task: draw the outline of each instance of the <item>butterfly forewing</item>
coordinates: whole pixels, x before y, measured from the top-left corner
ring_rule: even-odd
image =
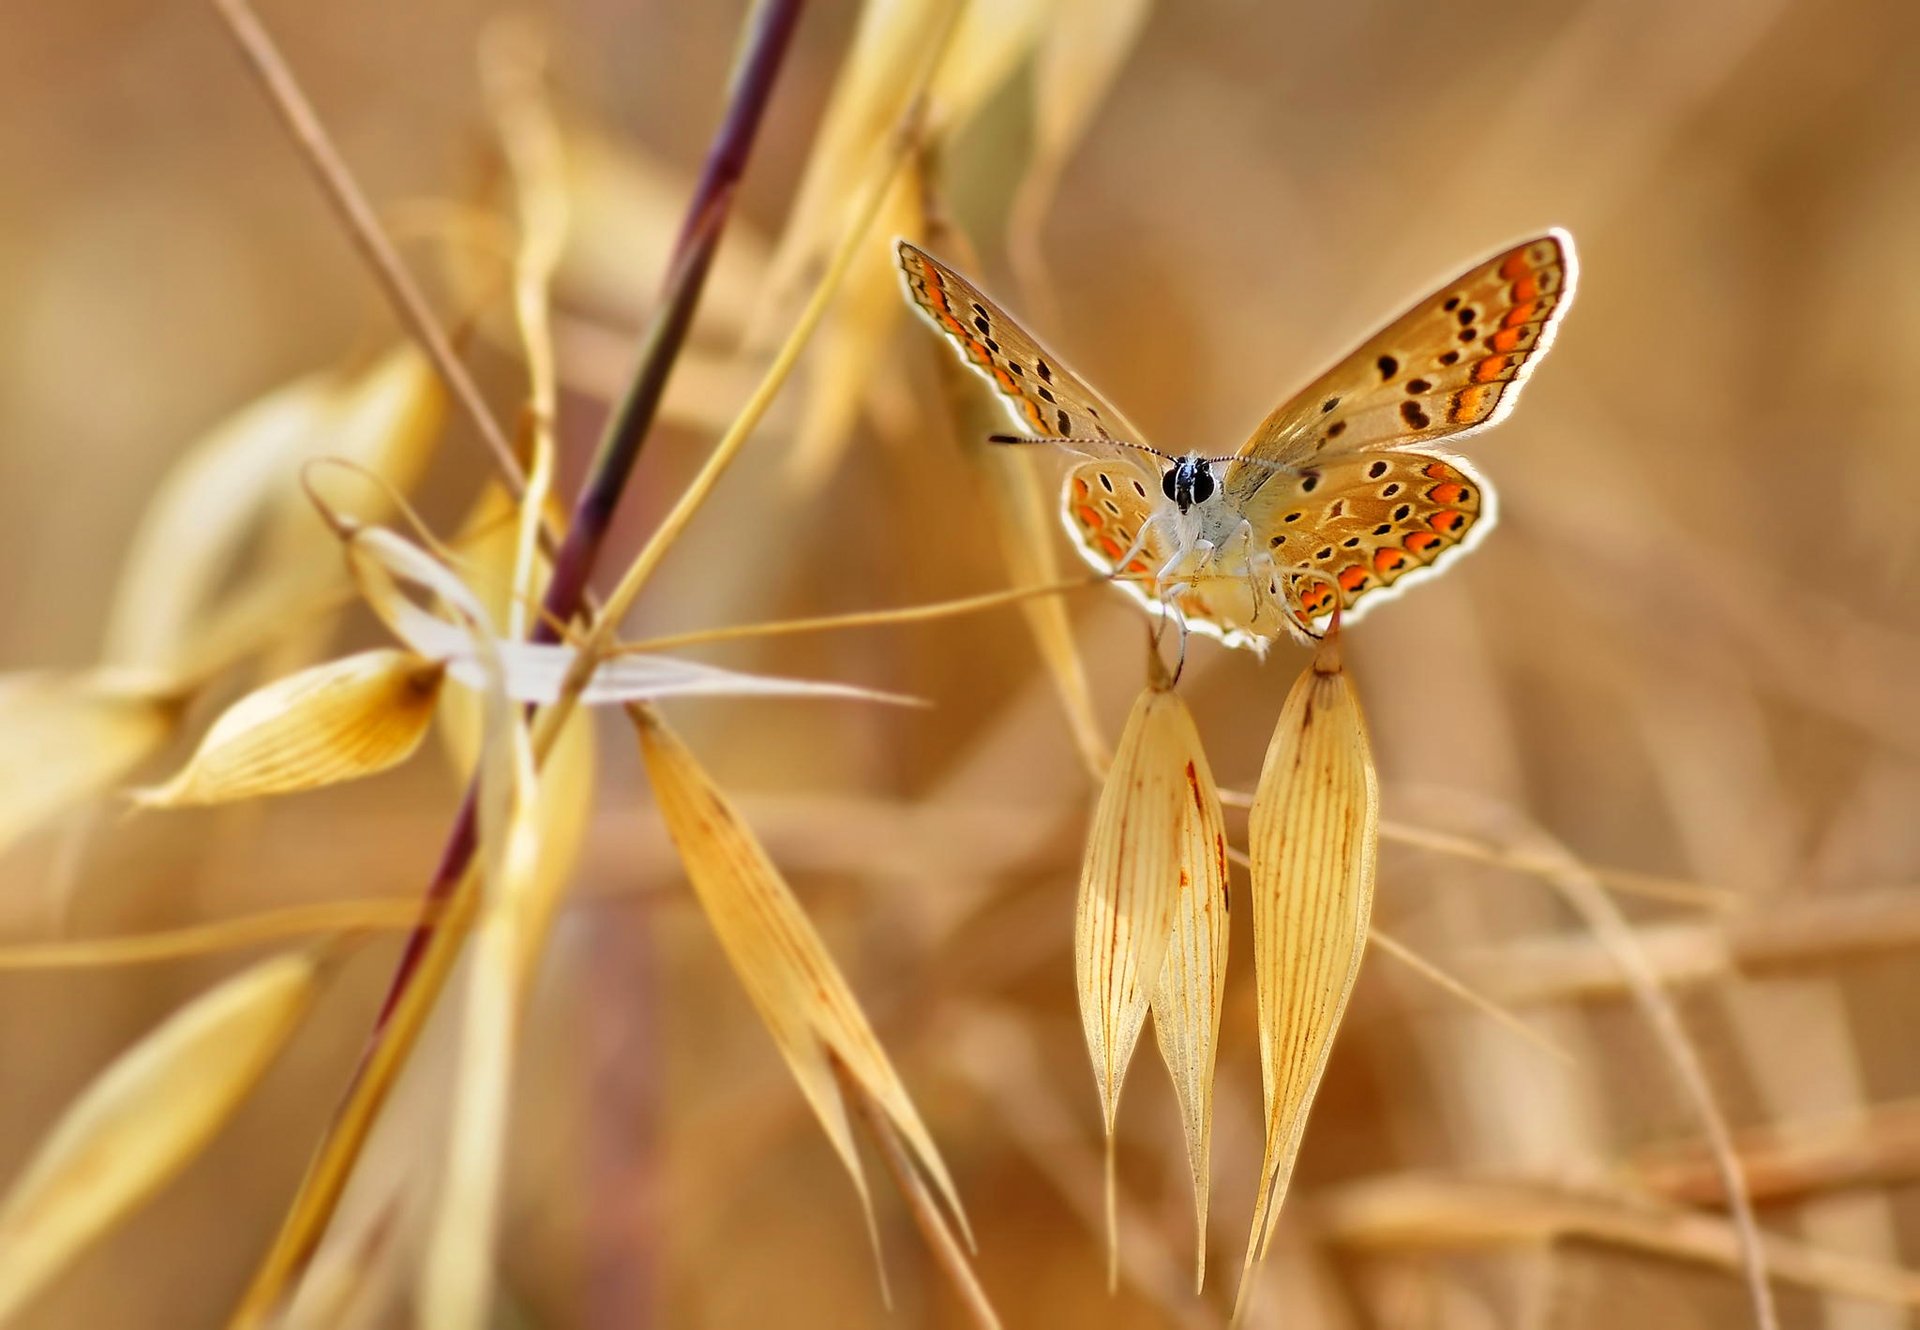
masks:
[[[1145,444],[1145,439],[1125,418],[975,286],[913,244],[901,239],[896,248],[908,291],[915,304],[952,342],[964,359],[990,382],[1005,400],[1021,432],[1066,441],[1069,447],[1099,455],[1124,456],[1127,449],[1101,446],[1110,439]]]
[[[1420,302],[1269,415],[1244,446],[1227,472],[1224,489],[1230,502],[1246,509],[1257,494],[1291,472],[1348,454],[1457,437],[1495,422],[1510,409],[1530,368],[1548,346],[1573,294],[1576,269],[1571,237],[1557,230],[1517,245],[1477,265]]]

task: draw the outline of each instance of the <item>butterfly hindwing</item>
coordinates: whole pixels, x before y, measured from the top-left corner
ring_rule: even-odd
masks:
[[[1348,622],[1387,598],[1410,576],[1435,568],[1492,529],[1494,515],[1493,496],[1486,483],[1461,460],[1409,450],[1335,458],[1300,476],[1277,476],[1262,499],[1273,499],[1267,548],[1282,570],[1290,605],[1297,606],[1302,623],[1324,621],[1338,601]]]
[[[1549,344],[1573,294],[1577,269],[1570,236],[1557,230],[1515,246],[1470,269],[1423,300],[1270,414],[1240,451],[1240,457],[1257,461],[1230,464],[1225,480],[1226,497],[1242,507],[1285,470],[1373,448],[1396,447],[1460,436],[1493,423],[1510,409],[1527,374]]]
[[[950,340],[966,361],[995,387],[1009,407],[1020,432],[1077,442],[1069,446],[1099,455],[1123,456],[1124,451],[1117,444],[1110,449],[1100,443],[1114,438],[1141,445],[1145,438],[1091,387],[1042,346],[979,289],[913,244],[901,239],[896,248],[909,294],[917,306]]]
[[[1149,524],[1162,505],[1155,478],[1129,460],[1083,462],[1068,472],[1061,498],[1066,527],[1085,560],[1099,572],[1115,577],[1115,582],[1145,606],[1157,612],[1161,607],[1157,576],[1173,553],[1164,529]],[[1234,636],[1234,626],[1223,621],[1205,587],[1189,585],[1173,597],[1185,623],[1226,639]]]

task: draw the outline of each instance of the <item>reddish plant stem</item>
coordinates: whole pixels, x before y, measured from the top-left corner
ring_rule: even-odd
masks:
[[[751,150],[803,6],[803,0],[758,0],[744,33],[743,50],[730,79],[726,113],[711,146],[672,257],[660,300],[644,339],[633,381],[609,420],[575,503],[532,634],[534,641],[557,642],[558,626],[570,622],[580,609],[588,581],[639,453],[654,424],[666,384],[686,337]],[[426,894],[421,924],[410,934],[370,1038],[376,1044],[418,968],[446,900],[464,876],[477,846],[476,789],[470,784]]]

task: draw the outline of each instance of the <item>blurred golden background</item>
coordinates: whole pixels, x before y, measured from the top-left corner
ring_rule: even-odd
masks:
[[[1229,452],[1268,408],[1442,275],[1544,225],[1568,227],[1583,260],[1578,302],[1513,418],[1463,449],[1500,490],[1502,526],[1452,573],[1367,619],[1346,645],[1369,715],[1388,820],[1455,839],[1384,851],[1375,925],[1514,1010],[1572,1057],[1563,1063],[1383,954],[1370,955],[1311,1126],[1259,1316],[1293,1330],[1735,1326],[1751,1320],[1723,1226],[1629,1237],[1565,1197],[1626,1196],[1720,1216],[1695,1113],[1607,953],[1541,877],[1461,850],[1564,851],[1603,873],[1674,994],[1780,1252],[1782,1325],[1894,1330],[1920,1305],[1919,966],[1919,455],[1905,381],[1920,346],[1920,8],[1884,0],[1710,0],[1485,8],[1209,2],[1155,5],[1070,161],[1040,238],[1047,290],[1019,282],[1003,236],[1029,146],[1035,83],[1020,56],[952,141],[945,202],[985,255],[979,278],[1166,448]],[[1099,1213],[1099,1124],[1072,994],[1072,900],[1093,787],[1018,612],[698,651],[723,664],[907,691],[928,711],[769,701],[682,702],[668,710],[793,880],[922,1108],[970,1207],[982,1280],[1008,1326],[1223,1325],[1259,1161],[1258,1075],[1244,922],[1234,936],[1216,1114],[1213,1278],[1192,1297],[1186,1164],[1164,1077],[1143,1053],[1121,1120],[1125,1279],[1107,1295]],[[209,8],[94,1],[15,12],[0,57],[0,291],[0,660],[19,670],[93,664],[135,526],[171,463],[226,415],[281,383],[391,346],[394,320]],[[895,1312],[881,1306],[857,1201],[684,887],[623,722],[602,721],[598,790],[583,857],[545,964],[516,1082],[497,1326],[843,1327],[966,1323],[894,1196],[876,1187]],[[1008,584],[992,521],[942,398],[933,334],[894,316],[839,417],[819,346],[629,623],[629,635],[937,600]],[[574,229],[560,279],[562,494],[571,496],[661,277],[666,247],[717,117],[743,6],[650,3],[540,9],[573,174]],[[117,797],[37,832],[0,860],[0,928],[9,942],[161,929],[296,902],[419,895],[462,783],[434,749],[375,780],[235,811],[129,814]],[[523,392],[493,240],[450,230],[455,205],[512,219],[476,61],[495,6],[344,3],[262,13],[448,323],[479,322],[468,356],[503,419]],[[388,938],[356,950],[252,1101],[189,1172],[96,1248],[18,1322],[33,1327],[218,1325],[266,1247],[351,1068],[397,954]],[[820,4],[803,16],[685,367],[616,522],[607,565],[624,564],[748,393],[766,356],[748,326],[859,14]],[[106,970],[0,973],[0,1175],[9,1176],[102,1064],[237,963],[226,955]],[[1184,686],[1222,784],[1249,789],[1300,651],[1283,642],[1265,663],[1198,641]],[[1068,601],[1108,736],[1140,681],[1141,619],[1117,594]],[[486,474],[470,425],[454,414],[417,501],[440,533],[456,530]],[[407,1324],[405,1232],[365,1300],[368,1324]],[[217,708],[260,672],[197,704],[184,738],[139,776],[163,779]],[[995,0],[983,22],[1015,24],[1029,4]],[[337,641],[381,640],[362,614]]]

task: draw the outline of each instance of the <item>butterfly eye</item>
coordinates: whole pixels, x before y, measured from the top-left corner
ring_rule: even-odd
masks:
[[[1192,483],[1192,500],[1197,503],[1205,502],[1214,493],[1215,484],[1209,468],[1202,466],[1195,471]]]
[[[1162,488],[1165,497],[1170,501],[1177,501],[1176,488],[1176,479],[1178,472],[1178,466],[1167,470],[1163,475]]]

